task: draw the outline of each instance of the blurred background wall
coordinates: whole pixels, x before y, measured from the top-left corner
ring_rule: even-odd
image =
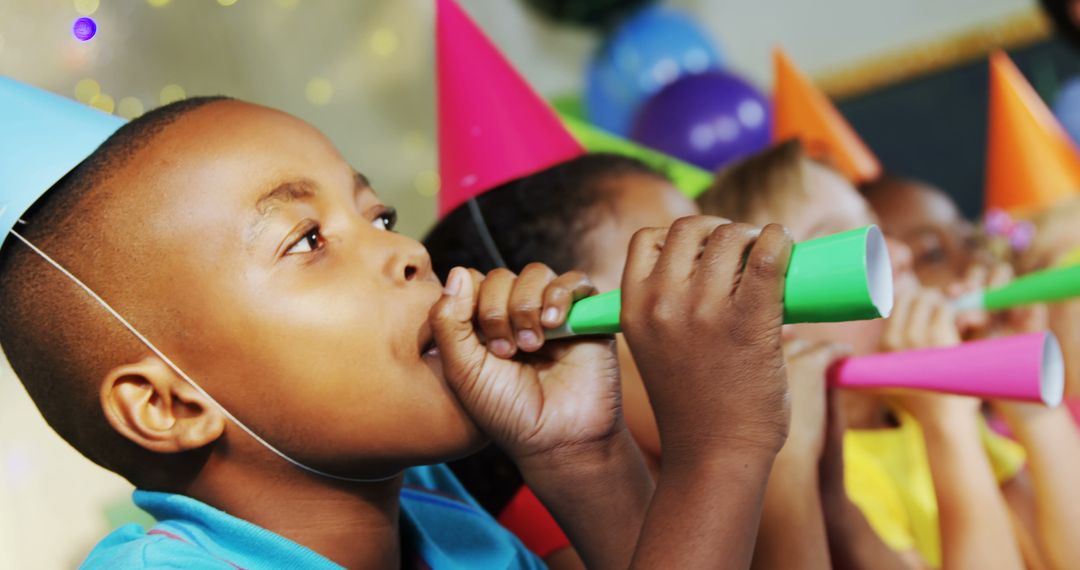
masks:
[[[308,120],[329,135],[353,164],[368,174],[384,199],[400,208],[403,233],[419,237],[432,221],[437,188],[433,69],[433,0],[0,0],[0,73],[129,117],[184,95],[225,94],[280,108]],[[1031,0],[672,0],[663,4],[686,11],[713,35],[731,67],[767,91],[771,76],[770,49],[781,43],[804,70],[838,98],[839,105],[888,168],[930,178],[960,196],[967,212],[976,213],[981,179],[982,117],[985,113],[985,52],[995,44],[1016,48],[1019,65],[1035,75],[1035,86],[1049,98],[1064,76],[1077,72],[1076,56],[1048,37],[1048,28]],[[128,484],[84,460],[48,430],[6,365],[0,366],[0,568],[73,568],[98,538],[118,523],[138,516],[128,502]],[[516,0],[460,0],[527,78],[547,97],[581,92],[586,63],[599,42],[596,32],[547,22]],[[96,19],[97,37],[82,43],[72,37],[72,22],[83,14]]]

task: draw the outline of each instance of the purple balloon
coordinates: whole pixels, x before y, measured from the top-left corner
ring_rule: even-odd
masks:
[[[770,144],[771,128],[771,113],[768,100],[758,89],[736,75],[723,71],[714,71],[706,73],[686,76],[669,85],[648,100],[637,115],[630,137],[647,146],[677,157],[706,169],[713,170],[731,161],[765,149]]]

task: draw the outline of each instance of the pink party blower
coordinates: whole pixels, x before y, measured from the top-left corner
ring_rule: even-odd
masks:
[[[1053,408],[1062,402],[1064,387],[1064,363],[1059,343],[1053,333],[1041,332],[965,343],[954,347],[879,354],[849,358],[838,363],[830,372],[830,384],[835,387],[861,389],[904,388],[973,396],[985,399],[998,399],[1039,402]]]

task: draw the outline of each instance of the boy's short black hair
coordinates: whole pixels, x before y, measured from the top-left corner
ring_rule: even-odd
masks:
[[[121,475],[138,486],[163,487],[190,466],[192,454],[167,458],[143,449],[114,431],[106,420],[100,404],[96,381],[110,368],[120,363],[111,358],[131,349],[133,337],[84,294],[13,236],[7,235],[0,250],[0,348],[48,424],[71,445],[94,462]],[[185,114],[226,97],[216,96],[190,98],[157,108],[125,124],[50,189],[21,217],[28,223],[16,225],[16,231],[54,257],[76,256],[88,258],[107,254],[94,238],[104,230],[95,209],[99,201],[96,192],[123,166],[162,131]]]
[[[595,222],[596,214],[595,206],[603,204],[618,177],[626,175],[645,175],[667,180],[664,175],[636,159],[616,154],[597,153],[585,155],[502,185],[482,194],[475,199],[485,226],[509,269],[518,272],[531,262],[543,262],[558,273],[587,268],[582,241]],[[423,241],[431,256],[436,272],[443,280],[454,266],[470,267],[486,272],[496,268],[496,262],[486,248],[476,220],[466,204],[452,211],[432,228]]]
[[[1067,41],[1073,49],[1080,50],[1080,25],[1074,18],[1072,14],[1073,9],[1072,6],[1073,0],[1040,0],[1041,5],[1052,22],[1057,33]]]
[[[617,188],[618,178],[627,175],[642,175],[667,180],[664,175],[636,159],[614,154],[599,153],[586,155],[491,189],[475,199],[482,216],[482,223],[475,219],[467,204],[458,207],[437,223],[424,239],[436,272],[443,281],[454,266],[470,267],[486,272],[497,268],[495,260],[484,244],[480,223],[484,224],[508,269],[518,273],[530,262],[543,262],[559,274],[572,270],[590,270],[586,236],[598,221],[600,209]],[[490,445],[481,452],[448,464],[467,489],[486,510],[498,516],[524,482],[514,463],[498,448]]]

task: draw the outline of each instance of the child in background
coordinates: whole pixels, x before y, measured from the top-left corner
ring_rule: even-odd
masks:
[[[1016,452],[999,438],[988,438],[981,426],[977,399],[931,395],[907,395],[886,401],[873,394],[845,391],[840,395],[849,429],[844,442],[846,490],[884,540],[906,556],[912,566],[1019,568],[1021,562],[1009,524],[1008,513],[982,446],[987,439],[993,456],[1010,457]],[[702,210],[741,221],[768,220],[787,224],[797,242],[873,223],[876,218],[854,187],[834,170],[805,156],[799,143],[787,141],[721,172],[714,187],[698,198]],[[947,345],[959,342],[953,315],[942,294],[920,288],[911,268],[911,252],[905,245],[889,239],[897,299],[892,317],[884,321],[797,325],[792,327],[797,337],[849,342],[856,354]],[[1020,466],[1014,457],[1008,470],[998,473],[999,479],[1009,480]]]
[[[1042,405],[1000,401],[991,403],[1027,452],[1029,469],[1006,482],[1003,491],[1016,515],[1036,539],[1039,562],[1054,568],[1080,567],[1080,545],[1075,540],[1073,529],[1080,528],[1080,492],[1069,474],[1080,471],[1080,433],[1072,421],[1067,407],[1048,408]],[[927,184],[895,177],[886,177],[863,188],[866,198],[878,214],[883,231],[905,242],[913,251],[913,268],[925,285],[937,287],[956,297],[973,289],[1003,284],[1012,278],[1012,269],[1007,263],[994,263],[992,257],[984,252],[976,228],[961,216],[953,200],[942,191]],[[964,318],[972,336],[1014,334],[1046,329],[1046,308],[1038,305],[1030,308],[1005,311],[1000,315],[988,315],[981,311],[973,311]],[[1075,205],[1066,204],[1042,217],[1034,247],[1020,255],[1035,267],[1041,266],[1056,241],[1059,251],[1068,251],[1070,247],[1060,247],[1065,228],[1075,228],[1080,212]],[[1056,330],[1062,331],[1067,368],[1076,362],[1077,355],[1072,326],[1061,326],[1068,321],[1062,314],[1077,302],[1067,302],[1053,308]]]
[[[151,531],[126,526],[103,540],[86,561],[85,568],[200,567],[536,567],[540,564],[483,514],[441,466],[402,471],[467,455],[490,437],[511,456],[590,566],[748,564],[768,470],[786,435],[788,416],[779,342],[783,271],[791,242],[777,226],[758,231],[700,216],[636,235],[624,288],[627,339],[636,348],[664,438],[678,441],[654,487],[621,419],[617,367],[609,338],[529,345],[510,360],[491,353],[472,328],[479,306],[503,316],[490,322],[538,331],[561,322],[571,301],[593,290],[581,273],[557,276],[539,265],[511,280],[455,269],[442,288],[421,245],[391,231],[394,214],[319,132],[296,118],[254,104],[204,97],[161,107],[120,128],[78,165],[53,165],[62,178],[26,213],[0,251],[0,343],[13,368],[50,424],[81,453],[139,486],[134,499],[160,521]],[[681,311],[702,302],[731,307],[709,321],[674,322],[652,311],[646,300],[661,295]],[[30,99],[57,99],[3,79],[0,90],[10,109],[36,109]],[[693,276],[701,247],[728,268],[708,282]],[[714,367],[735,361],[748,364],[720,380],[686,364]],[[63,114],[19,118],[42,123],[98,111],[65,109]],[[738,328],[753,342],[719,342],[720,334]],[[751,270],[741,273],[737,262],[750,247]],[[9,155],[1,170],[9,174],[19,167]],[[71,120],[53,127],[78,132]]]
[[[624,266],[616,252],[626,249],[635,231],[642,226],[666,224],[695,209],[694,204],[659,174],[634,159],[594,153],[514,181],[479,195],[475,201],[488,223],[480,229],[466,207],[451,211],[425,238],[438,274],[462,264],[493,270],[497,266],[485,243],[487,233],[510,272],[522,270],[532,260],[542,260],[557,270],[576,268],[592,274],[600,291],[618,287]],[[777,567],[779,553],[804,561],[830,562],[820,495],[819,465],[826,447],[824,369],[842,353],[833,344],[792,340],[784,346],[793,397],[793,435],[782,451],[773,470],[753,566]],[[522,491],[521,480],[500,450],[492,449],[450,465],[492,513],[504,513],[501,519],[552,562],[570,553],[558,552],[567,542],[558,540],[558,528],[545,523],[543,512],[529,511],[524,521],[514,515]],[[620,335],[617,339],[622,373],[624,410],[635,439],[657,466],[662,455],[655,420],[630,348]],[[869,534],[861,515],[849,504],[842,490],[830,495],[830,522],[845,532],[832,554],[837,567],[854,567],[859,560],[887,568],[889,550],[874,549],[875,540],[853,540],[861,530]],[[843,472],[834,468],[841,486]]]
[[[1031,246],[1019,256],[1017,269],[1021,274],[1062,265],[1078,263],[1080,257],[1080,198],[1074,198],[1059,204],[1034,217],[1033,222],[1037,228]],[[1061,342],[1066,362],[1066,403],[1071,405],[1075,417],[1080,421],[1080,329],[1074,325],[1080,321],[1080,300],[1058,302],[1049,306],[1049,319],[1050,327]]]

